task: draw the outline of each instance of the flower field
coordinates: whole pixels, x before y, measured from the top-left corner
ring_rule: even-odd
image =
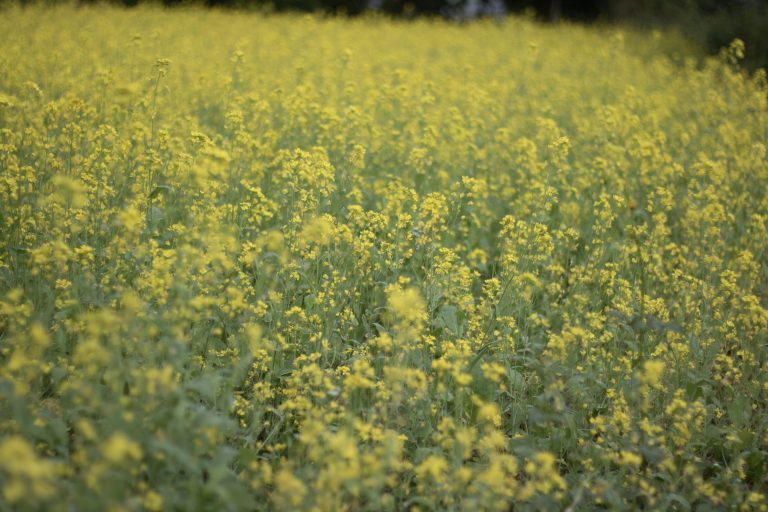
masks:
[[[373,15],[354,19],[281,14],[63,6],[2,9],[0,25],[0,511],[279,510],[768,510],[768,115],[766,74],[740,71],[741,41],[700,62],[672,35],[566,25],[543,26],[521,17],[459,25],[435,20],[395,21]]]

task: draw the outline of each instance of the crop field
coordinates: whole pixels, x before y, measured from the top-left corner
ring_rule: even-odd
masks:
[[[0,9],[0,511],[316,510],[768,510],[768,109],[765,71],[749,75],[738,67],[745,48],[737,39],[717,57],[700,60],[672,35],[570,25],[544,26],[522,17],[460,24],[434,20],[395,21],[373,15],[352,19],[306,15],[68,6]]]

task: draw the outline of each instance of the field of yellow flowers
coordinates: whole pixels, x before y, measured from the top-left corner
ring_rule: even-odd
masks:
[[[395,21],[373,16],[350,20],[310,16],[65,6],[1,10],[0,29],[0,510],[319,510],[768,510],[768,118],[766,73],[749,76],[737,68],[744,47],[737,40],[718,57],[697,62],[671,36],[569,26],[544,27],[522,18],[457,25],[433,20]]]

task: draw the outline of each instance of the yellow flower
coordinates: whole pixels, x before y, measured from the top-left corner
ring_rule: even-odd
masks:
[[[422,481],[429,479],[436,482],[441,482],[444,480],[445,474],[448,468],[448,462],[443,457],[436,455],[431,455],[418,465],[415,471],[418,478]]]
[[[525,472],[530,476],[531,480],[527,482],[522,492],[523,496],[528,499],[536,493],[547,494],[554,491],[564,491],[567,487],[566,482],[560,474],[557,465],[557,460],[553,454],[549,452],[537,452],[524,466]]]
[[[334,224],[331,217],[327,215],[313,218],[305,223],[298,238],[305,244],[311,244],[326,245],[331,242],[333,235]]]
[[[638,378],[642,384],[652,389],[661,387],[661,380],[664,374],[665,364],[663,361],[655,360],[648,360],[643,363],[642,367],[642,371],[638,372]]]
[[[145,509],[154,512],[160,512],[163,508],[163,498],[158,492],[150,490],[145,495],[143,499],[143,505]]]
[[[403,289],[395,289],[390,292],[388,298],[388,306],[397,318],[403,321],[416,324],[420,324],[423,320],[426,305],[419,290],[413,287]]]
[[[618,455],[616,461],[619,465],[626,466],[639,467],[642,462],[642,457],[636,453],[628,450],[621,450]]]
[[[272,498],[277,507],[283,510],[294,509],[302,503],[307,492],[307,489],[303,482],[298,478],[287,468],[283,468],[277,472],[274,476],[275,491],[273,493]]]
[[[53,496],[56,490],[55,483],[60,471],[57,463],[39,458],[33,449],[24,438],[15,435],[7,437],[0,442],[0,474],[5,474],[7,478],[2,487],[3,496],[9,503],[17,503],[21,501],[39,502]]]
[[[129,461],[137,461],[141,459],[143,454],[140,445],[126,436],[126,435],[120,432],[115,432],[102,444],[102,452],[106,460],[116,465]]]

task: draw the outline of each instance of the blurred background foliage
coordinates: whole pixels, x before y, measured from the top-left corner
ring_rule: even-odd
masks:
[[[678,29],[685,37],[708,53],[716,53],[737,37],[746,43],[746,54],[743,64],[749,69],[768,68],[768,0],[105,0],[129,6],[145,3],[160,3],[169,7],[202,4],[211,7],[274,11],[294,10],[311,12],[318,11],[344,15],[357,15],[370,11],[378,11],[398,17],[437,16],[463,21],[482,16],[502,16],[508,13],[524,13],[552,23],[563,21],[609,24],[621,24],[648,29]],[[59,0],[17,0],[22,4]],[[97,2],[102,0],[77,0],[82,4]]]
[[[585,4],[601,4],[594,19],[603,19],[634,24],[646,28],[677,28],[692,41],[710,53],[716,53],[737,37],[746,42],[746,54],[744,63],[749,69],[768,68],[768,1],[763,0],[596,0]],[[573,5],[582,5],[574,0]],[[564,15],[571,14],[564,11]]]

